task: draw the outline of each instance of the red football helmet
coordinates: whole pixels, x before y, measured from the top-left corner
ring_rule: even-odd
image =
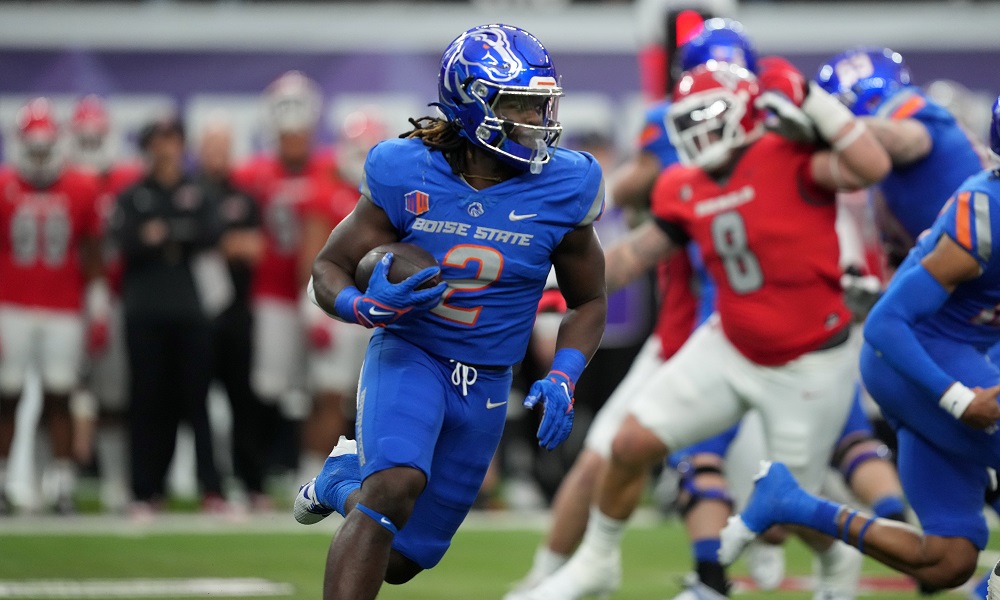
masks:
[[[84,97],[76,104],[70,123],[70,129],[73,140],[73,158],[78,163],[102,171],[110,166],[112,155],[109,141],[110,120],[103,100],[98,96],[92,94]]]
[[[711,171],[725,166],[733,151],[756,138],[763,130],[763,116],[754,104],[760,92],[756,77],[744,68],[737,65],[711,61],[683,74],[676,85],[667,115],[667,127],[670,138],[682,161]]]
[[[103,101],[99,96],[92,94],[84,97],[77,103],[71,121],[71,129],[77,136],[87,136],[100,137],[106,135],[110,128],[109,117]]]
[[[26,180],[39,187],[44,187],[50,184],[58,177],[63,165],[63,158],[60,146],[60,130],[48,99],[39,97],[30,101],[17,113],[18,150],[16,164],[19,174]]]

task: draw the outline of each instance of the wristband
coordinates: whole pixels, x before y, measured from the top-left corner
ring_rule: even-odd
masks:
[[[356,301],[364,295],[354,286],[347,286],[340,291],[335,299],[334,310],[339,318],[350,323],[360,323],[355,309]]]
[[[960,419],[962,415],[974,399],[975,393],[959,381],[950,386],[947,390],[941,397],[938,404],[957,419]]]
[[[853,113],[836,98],[811,81],[809,91],[802,105],[802,109],[813,121],[821,136],[828,142],[832,142],[834,138],[846,124],[850,123],[855,117]]]
[[[831,145],[834,152],[842,152],[861,137],[867,129],[866,125],[861,120],[856,120],[850,130],[844,135]]]
[[[587,360],[583,353],[574,348],[562,348],[556,352],[549,371],[564,374],[570,381],[574,385],[582,374],[587,364]]]

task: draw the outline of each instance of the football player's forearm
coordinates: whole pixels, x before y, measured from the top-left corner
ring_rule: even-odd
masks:
[[[573,348],[579,350],[589,361],[598,348],[604,332],[607,314],[607,295],[601,295],[567,311],[561,322],[557,338],[556,349],[567,348]]]
[[[954,378],[945,372],[930,356],[920,343],[913,331],[915,324],[927,316],[936,312],[948,297],[948,292],[920,265],[898,276],[880,302],[876,303],[864,326],[864,338],[887,363],[937,396],[941,396],[954,382]]]
[[[333,313],[337,295],[345,288],[355,284],[344,269],[332,262],[319,256],[313,264],[311,283],[314,297],[320,307],[329,313]]]
[[[644,274],[660,260],[669,255],[674,247],[656,223],[649,221],[637,228],[625,239],[608,249],[605,255],[605,278],[608,294],[613,293]]]
[[[911,119],[896,121],[872,117],[867,117],[862,119],[877,140],[890,156],[894,166],[906,166],[928,155],[932,147],[931,139],[925,127],[917,121]]]

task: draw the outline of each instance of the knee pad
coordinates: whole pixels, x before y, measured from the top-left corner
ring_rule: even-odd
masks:
[[[851,440],[836,449],[831,460],[832,464],[841,474],[845,482],[849,485],[851,478],[858,467],[869,460],[883,460],[892,462],[893,456],[891,451],[886,444],[871,436],[866,435]],[[865,442],[876,442],[873,448],[866,449],[854,456],[844,464],[844,462],[852,449]]]
[[[701,466],[695,467],[683,461],[678,467],[681,477],[679,482],[678,511],[684,517],[700,502],[706,500],[713,500],[725,503],[732,509],[733,501],[726,488],[702,488],[697,485],[696,478],[702,474],[714,474],[725,477],[722,470],[715,466]]]

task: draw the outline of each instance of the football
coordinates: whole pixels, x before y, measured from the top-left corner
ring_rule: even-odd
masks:
[[[387,277],[391,283],[398,283],[425,268],[438,265],[436,259],[425,249],[413,244],[400,242],[381,245],[371,250],[359,261],[355,273],[355,285],[360,291],[365,292],[375,266],[388,251],[394,255]],[[440,274],[417,288],[422,289],[432,287],[441,281]]]

